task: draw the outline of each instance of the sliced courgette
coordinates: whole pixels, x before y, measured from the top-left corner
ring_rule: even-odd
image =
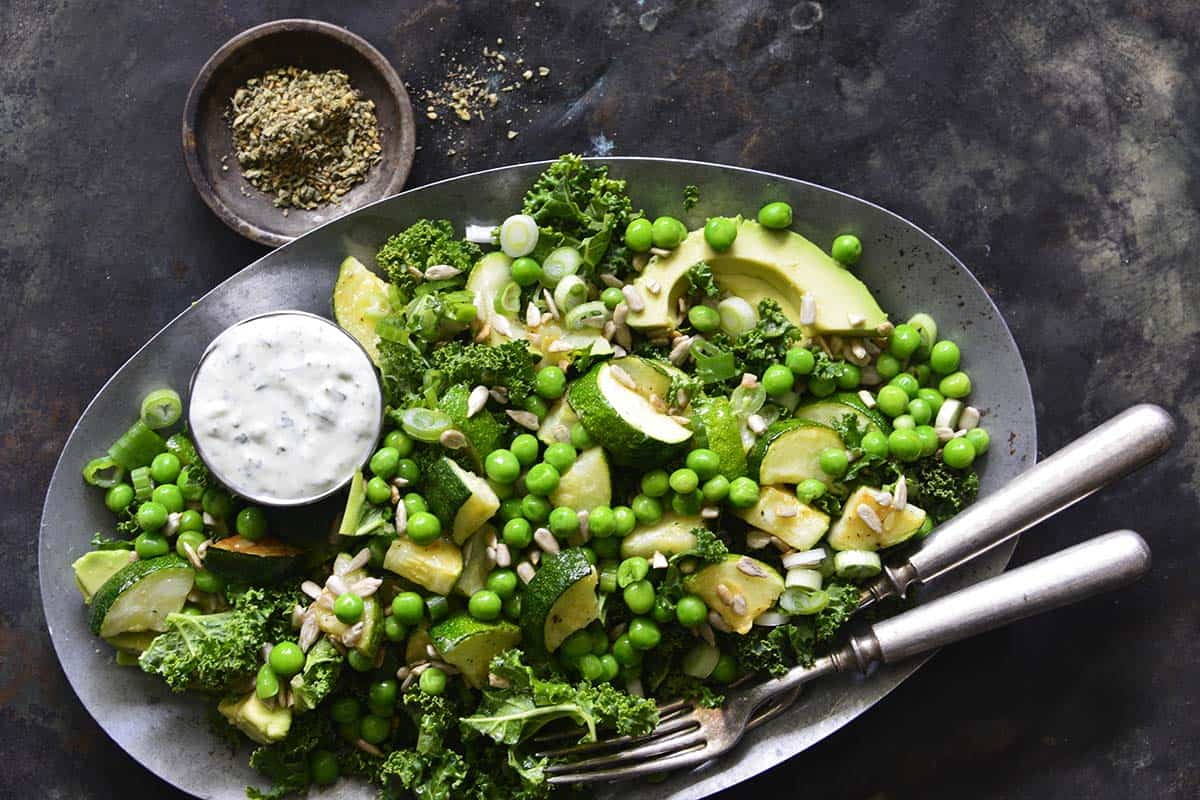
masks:
[[[416,544],[406,537],[399,537],[392,542],[385,556],[384,568],[434,593],[448,595],[453,589],[463,570],[463,556],[459,546],[445,539],[438,539],[426,545]]]
[[[232,724],[254,741],[261,744],[269,744],[281,741],[286,738],[292,724],[292,710],[287,707],[268,704],[258,698],[256,692],[252,691],[243,698],[233,697],[227,698],[219,703],[218,710]]]
[[[848,414],[852,415],[857,419],[860,431],[877,430],[886,434],[891,432],[891,426],[883,414],[866,406],[858,395],[852,392],[842,392],[823,399],[814,399],[801,404],[795,410],[794,417],[819,423],[830,427]]]
[[[773,423],[756,442],[748,457],[748,468],[751,476],[757,476],[759,484],[795,484],[810,478],[827,481],[828,477],[820,468],[819,459],[822,451],[829,448],[843,449],[844,445],[839,435],[833,429],[821,424],[801,419],[790,419]]]
[[[536,434],[538,439],[546,445],[562,441],[569,441],[570,429],[580,420],[567,401],[559,398],[550,408]]]
[[[769,486],[761,488],[758,502],[752,507],[744,509],[735,509],[734,513],[752,526],[775,536],[795,550],[808,550],[813,548],[829,528],[830,518],[825,514],[799,501],[793,492]]]
[[[744,634],[750,630],[756,617],[774,605],[785,588],[785,581],[776,570],[763,562],[748,556],[729,554],[724,561],[709,565],[684,579],[685,590],[701,597],[711,610],[715,610],[734,632]]]
[[[610,506],[612,501],[612,484],[608,461],[603,447],[595,446],[582,451],[566,472],[562,474],[557,488],[548,496],[554,507],[565,506],[577,511],[584,510],[590,511],[597,506]]]
[[[336,323],[361,344],[375,364],[379,365],[378,338],[375,332],[376,323],[391,312],[391,305],[388,299],[387,282],[373,273],[354,257],[348,257],[341,263],[332,298],[333,313]]]
[[[489,524],[484,524],[478,531],[470,536],[462,546],[463,568],[454,587],[454,592],[467,597],[484,588],[490,567],[486,553],[489,540],[496,536],[495,528]]]
[[[656,552],[669,556],[694,550],[696,543],[695,528],[704,526],[704,520],[699,516],[682,516],[672,512],[666,512],[658,522],[638,526],[621,541],[621,557],[626,558],[637,556],[649,559]]]
[[[208,548],[204,558],[204,567],[228,581],[258,585],[275,583],[290,575],[300,566],[303,555],[302,551],[278,539],[268,538],[254,541],[238,536],[232,536],[213,542]]]
[[[165,631],[167,615],[181,611],[193,585],[194,571],[187,561],[173,553],[155,558],[132,562],[114,574],[94,593],[89,611],[89,622],[92,632],[105,638],[111,638],[126,632]]]
[[[553,652],[572,633],[585,627],[599,616],[599,603],[596,593],[598,575],[580,548],[569,548],[558,553],[546,556],[522,596],[521,615],[521,626],[524,637],[534,652],[542,651]]]
[[[926,518],[926,512],[910,503],[897,512],[891,504],[885,506],[878,503],[879,490],[868,487],[860,487],[844,503],[842,516],[835,523],[829,534],[828,540],[830,547],[836,550],[878,550],[896,545],[910,538],[919,531]],[[876,531],[868,520],[878,521],[880,530]]]
[[[485,479],[464,469],[445,456],[432,463],[428,471],[426,498],[431,512],[435,514],[449,531],[455,543],[460,544],[481,527],[500,508],[500,500]]]
[[[468,684],[477,689],[486,686],[489,666],[494,657],[517,645],[521,638],[520,628],[506,621],[486,622],[475,619],[467,614],[458,614],[435,625],[429,631],[432,644],[446,662],[458,668]]]
[[[95,550],[87,553],[75,561],[72,566],[74,571],[75,581],[85,603],[90,603],[93,595],[111,577],[130,563],[131,552],[127,550]]]
[[[504,429],[491,413],[485,409],[471,416],[468,413],[468,402],[472,388],[464,384],[458,384],[446,390],[439,403],[440,409],[450,416],[455,428],[465,435],[468,445],[455,453],[469,469],[482,472],[486,455],[503,446]]]
[[[149,631],[135,632],[129,631],[104,639],[108,644],[115,648],[118,652],[136,656],[148,649],[153,640],[160,634],[156,631]]]

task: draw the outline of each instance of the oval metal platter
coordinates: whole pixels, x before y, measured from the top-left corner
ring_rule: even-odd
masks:
[[[233,753],[213,735],[208,722],[212,700],[171,693],[161,681],[114,663],[112,652],[90,634],[69,565],[86,551],[91,533],[112,528],[101,494],[82,483],[79,469],[128,427],[145,392],[166,385],[185,388],[194,365],[212,338],[239,319],[278,309],[295,309],[327,315],[339,263],[350,254],[371,265],[376,248],[391,234],[421,217],[445,217],[463,223],[494,224],[518,207],[523,193],[545,164],[524,164],[462,176],[399,194],[342,217],[265,256],[223,282],[151,338],[100,390],[70,435],[49,485],[39,536],[40,585],[48,628],[66,676],[89,713],[128,754],[172,785],[202,798],[241,798],[247,785],[262,783],[247,764],[247,749]],[[679,215],[694,229],[712,214],[753,214],[763,201],[786,200],[795,208],[795,230],[824,247],[839,233],[855,233],[864,243],[864,258],[855,269],[896,321],[922,310],[935,316],[943,335],[960,342],[994,445],[981,466],[982,491],[987,494],[1033,464],[1036,456],[1034,408],[1026,372],[1012,336],[984,289],[951,253],[917,226],[869,202],[818,185],[758,171],[706,163],[648,158],[605,158],[615,176],[628,179],[636,207]],[[867,678],[840,676],[813,685],[788,712],[751,732],[737,750],[720,760],[660,783],[620,786],[622,797],[693,800],[730,787],[799,753],[861,715],[921,665],[916,661],[879,670]],[[923,596],[931,597],[1003,571],[1015,544],[996,548],[928,589]],[[321,797],[367,798],[375,795],[368,786],[344,781]],[[682,214],[681,189],[687,183],[700,187],[700,204]],[[186,760],[170,756],[188,751]]]

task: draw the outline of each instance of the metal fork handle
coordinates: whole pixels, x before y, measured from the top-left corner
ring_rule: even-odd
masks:
[[[888,568],[864,593],[862,607],[889,596],[904,596],[912,584],[928,581],[1001,543],[1158,457],[1170,446],[1176,424],[1165,410],[1153,404],[1138,404],[1078,438],[992,494],[987,495],[939,527],[906,563]]]

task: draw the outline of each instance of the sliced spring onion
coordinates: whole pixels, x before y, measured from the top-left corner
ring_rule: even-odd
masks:
[[[477,314],[477,310],[472,302],[459,302],[448,306],[444,312],[447,319],[462,325],[467,325],[474,321]]]
[[[732,391],[729,398],[731,407],[736,416],[744,420],[753,414],[757,413],[763,408],[767,396],[765,388],[760,383],[756,383],[753,387],[739,386]]]
[[[199,458],[194,446],[192,440],[182,433],[175,433],[168,438],[165,444],[167,452],[171,453],[178,458],[182,466],[187,467],[198,462]]]
[[[755,308],[747,301],[739,297],[729,297],[719,302],[717,307],[720,317],[722,330],[731,337],[735,337],[746,331],[753,329],[759,322],[758,314]]]
[[[687,675],[701,680],[706,679],[711,675],[719,660],[721,654],[719,648],[702,641],[685,654],[682,660],[682,671]]]
[[[451,427],[452,421],[450,417],[442,411],[417,407],[405,409],[402,415],[402,427],[408,435],[420,441],[429,442],[436,442],[442,433]]]
[[[719,383],[733,377],[737,374],[736,363],[733,353],[697,336],[693,341],[689,352],[696,364],[695,374],[704,384]]]
[[[608,317],[608,312],[602,301],[591,301],[576,306],[566,313],[565,322],[568,329],[579,330],[585,327],[593,327],[598,328],[603,327],[605,321]]]
[[[821,589],[823,585],[823,576],[819,570],[808,568],[794,568],[787,571],[785,585],[790,588],[800,588],[815,591]]]
[[[600,573],[598,587],[600,593],[605,594],[610,594],[616,591],[617,587],[617,564],[606,564]]]
[[[408,342],[409,332],[405,326],[405,318],[401,316],[387,316],[376,321],[375,328],[376,335],[382,340],[397,343]]]
[[[493,301],[493,307],[496,312],[506,316],[514,316],[519,312],[521,299],[521,287],[514,281],[509,281],[497,294]]]
[[[882,563],[878,554],[872,551],[858,550],[844,550],[836,554],[834,558],[834,568],[838,576],[850,580],[860,580],[877,576],[882,571]]]
[[[90,485],[107,489],[122,481],[126,471],[109,456],[103,456],[90,460],[81,471],[84,481]]]
[[[154,488],[150,473],[150,468],[144,466],[133,469],[130,473],[131,483],[134,489],[136,501],[144,501],[150,499]]]
[[[927,349],[932,347],[937,340],[938,334],[938,327],[936,321],[929,314],[921,312],[914,315],[907,321],[909,325],[916,328],[921,338],[921,347]]]
[[[497,226],[469,224],[465,226],[464,237],[466,240],[476,244],[495,245],[497,236]]]
[[[556,304],[562,312],[566,312],[586,302],[588,294],[587,284],[578,275],[567,275],[559,282],[554,291],[554,299]]]
[[[539,238],[539,231],[537,223],[531,216],[523,214],[508,216],[501,225],[499,231],[499,241],[500,247],[504,254],[512,258],[516,258],[528,255],[535,249]]]
[[[182,413],[182,403],[179,394],[171,389],[160,389],[151,392],[145,396],[142,402],[140,414],[141,420],[146,426],[152,429],[158,429],[168,427],[178,421]]]
[[[800,615],[812,615],[818,613],[824,609],[830,601],[828,593],[822,590],[815,591],[797,587],[784,590],[779,599],[779,605],[781,609],[791,614]]]
[[[582,257],[577,249],[570,247],[560,247],[550,252],[542,262],[543,280],[544,284],[550,287],[555,287],[564,277],[577,273],[582,263]]]
[[[139,419],[108,449],[108,454],[114,462],[127,470],[149,465],[155,456],[166,450],[165,440]]]
[[[777,627],[786,624],[790,621],[790,615],[784,613],[776,609],[771,609],[762,613],[754,619],[754,624],[763,627]]]
[[[799,568],[813,568],[822,564],[828,556],[828,552],[823,548],[819,547],[814,549],[803,551],[795,551],[783,556],[782,561],[784,568],[789,570]]]

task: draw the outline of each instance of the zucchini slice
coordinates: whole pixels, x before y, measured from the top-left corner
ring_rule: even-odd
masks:
[[[693,529],[704,526],[704,520],[699,516],[683,516],[667,511],[659,521],[648,525],[640,525],[621,541],[620,551],[622,558],[638,556],[649,559],[656,552],[660,552],[667,557],[692,550],[696,547],[696,538]]]
[[[112,638],[125,632],[165,631],[167,615],[181,611],[193,585],[194,571],[187,561],[173,553],[155,558],[132,562],[114,574],[93,595],[89,613],[89,624],[93,633],[105,638]]]
[[[490,569],[486,553],[489,537],[497,535],[494,526],[485,523],[478,531],[470,536],[462,546],[463,568],[453,589],[456,593],[469,598],[474,593],[485,588],[487,576]]]
[[[585,510],[590,511],[599,506],[610,506],[612,501],[612,487],[610,471],[607,458],[602,447],[596,446],[584,450],[561,477],[557,488],[548,497],[554,507],[565,506],[578,511]]]
[[[432,464],[428,472],[426,498],[430,509],[448,529],[455,543],[461,544],[493,516],[500,506],[500,500],[485,479],[464,469],[447,457],[443,456]]]
[[[518,627],[507,621],[485,622],[461,613],[431,627],[429,633],[432,644],[446,662],[458,668],[466,681],[473,688],[480,689],[487,685],[487,676],[490,664],[494,657],[517,645],[521,638],[521,633]]]
[[[881,490],[861,486],[844,503],[842,516],[834,525],[828,536],[829,545],[836,550],[877,550],[891,547],[905,541],[918,532],[926,517],[925,511],[909,503],[903,510],[897,511],[891,506],[879,505],[877,497]],[[866,520],[872,518],[879,522],[880,530],[876,531]]]
[[[823,399],[816,399],[803,403],[796,408],[794,418],[807,420],[832,427],[834,423],[848,414],[854,415],[858,420],[860,426],[864,431],[877,430],[887,434],[891,433],[891,426],[884,415],[876,410],[868,408],[854,392],[842,392]]]
[[[504,429],[491,413],[485,409],[470,417],[468,411],[468,402],[472,388],[464,384],[456,384],[445,391],[439,402],[439,408],[450,417],[456,429],[463,433],[469,445],[459,451],[461,461],[465,461],[467,467],[481,473],[484,467],[484,458],[491,452],[503,446]]]
[[[754,618],[774,605],[785,587],[785,580],[771,566],[748,556],[729,554],[725,560],[708,566],[685,578],[684,585],[686,590],[703,598],[709,608],[716,611],[730,628],[738,634],[745,634],[752,628]],[[726,603],[725,597],[732,598]]]
[[[302,551],[278,539],[268,538],[252,541],[239,536],[232,536],[213,542],[208,548],[204,558],[204,567],[226,580],[255,585],[275,583],[291,574],[300,565],[303,555]]]
[[[384,558],[384,568],[432,592],[443,595],[450,594],[463,570],[463,557],[459,545],[444,539],[438,539],[426,545],[418,545],[406,537],[398,537],[391,544]]]
[[[387,282],[373,273],[354,257],[346,257],[340,266],[332,298],[332,306],[334,318],[338,325],[360,343],[375,364],[379,366],[378,338],[375,332],[376,323],[391,312],[391,305],[388,299]]]
[[[761,488],[758,502],[752,507],[745,509],[735,509],[734,513],[752,526],[775,536],[794,549],[803,551],[813,548],[829,528],[830,522],[829,516],[799,501],[794,493],[770,486]]]
[[[826,482],[829,478],[821,469],[819,463],[820,452],[828,448],[843,449],[845,445],[836,431],[824,425],[803,419],[789,419],[772,424],[758,440],[748,456],[749,473],[757,476],[760,485],[783,484],[796,484],[811,477]]]
[[[598,575],[580,548],[570,548],[543,558],[541,565],[522,595],[521,626],[525,638],[535,651],[554,652],[570,634],[585,627],[599,616],[599,603],[596,591]]]

